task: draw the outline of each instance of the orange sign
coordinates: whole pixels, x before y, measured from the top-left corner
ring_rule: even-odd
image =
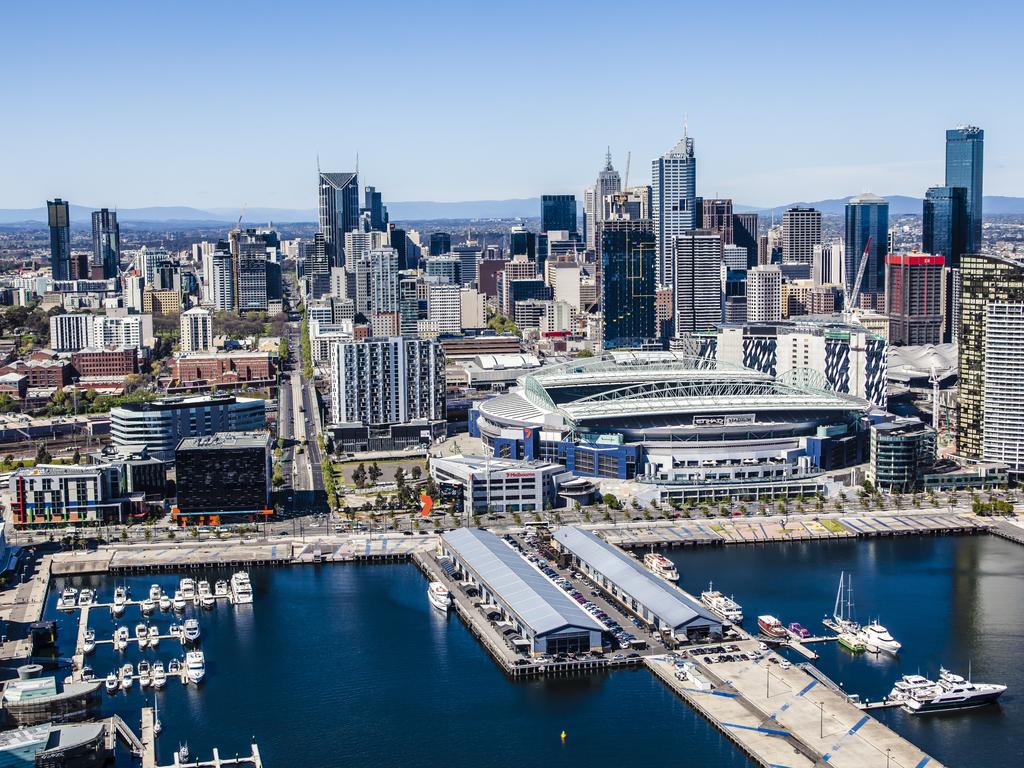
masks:
[[[420,498],[422,505],[420,513],[421,517],[427,517],[429,516],[433,506],[433,500],[429,495],[421,494]]]

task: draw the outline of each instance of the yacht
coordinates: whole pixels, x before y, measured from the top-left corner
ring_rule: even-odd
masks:
[[[203,652],[198,650],[194,651],[189,651],[186,656],[185,666],[188,680],[194,684],[199,684],[205,676],[205,658]]]
[[[450,608],[451,602],[450,590],[441,582],[429,582],[427,593],[429,603],[439,610],[446,612]]]
[[[195,643],[199,640],[200,634],[200,628],[198,620],[194,618],[189,618],[184,623],[182,628],[181,639],[181,643]]]
[[[96,650],[95,631],[92,629],[87,629],[84,636],[83,649],[83,653],[87,655],[92,653]]]
[[[841,572],[832,618],[823,620],[824,624],[841,635],[845,633],[853,635],[859,634],[861,627],[853,619],[852,576],[847,580],[845,572]]]
[[[128,628],[120,625],[115,631],[113,637],[113,644],[116,651],[124,651],[127,647],[129,641],[130,635]]]
[[[147,688],[151,684],[150,669],[149,661],[143,660],[138,663],[138,672],[140,687]]]
[[[172,606],[172,602],[171,598],[167,595],[162,593],[158,599],[158,603],[160,610],[165,612],[170,610]]]
[[[105,678],[105,688],[107,692],[112,694],[117,691],[120,686],[120,682],[116,673],[112,672]]]
[[[64,588],[57,602],[57,608],[60,610],[72,610],[76,605],[76,600],[78,593],[75,588],[69,586]]]
[[[78,607],[87,607],[92,605],[96,594],[90,588],[84,588],[79,592],[78,599]]]
[[[115,588],[113,600],[110,611],[114,617],[119,617],[123,615],[125,611],[127,603],[127,593],[124,586],[119,586]]]
[[[227,581],[223,580],[218,580],[215,585],[214,590],[214,594],[216,598],[226,598],[228,595],[228,585]]]
[[[181,663],[179,659],[175,658],[170,660],[168,664],[167,671],[168,676],[172,676],[176,677],[180,676],[181,672]]]
[[[194,602],[196,597],[195,584],[194,579],[187,577],[181,579],[179,586],[180,591],[182,596],[186,602]]]
[[[159,689],[163,688],[166,684],[167,678],[163,663],[157,660],[152,666],[152,681],[154,688]]]
[[[734,599],[725,596],[719,591],[713,589],[713,583],[709,583],[709,589],[701,593],[701,599],[702,603],[729,621],[735,624],[741,624],[743,619],[742,607]]]
[[[876,620],[874,620],[861,628],[861,636],[868,649],[874,652],[884,651],[891,654],[897,654],[901,648],[901,643],[894,639],[890,632]]]
[[[132,687],[134,670],[131,664],[127,663],[121,667],[121,687],[127,691]]]
[[[149,615],[153,613],[156,608],[157,604],[153,599],[147,597],[147,598],[142,601],[141,606],[141,611],[143,615]]]
[[[177,612],[181,612],[185,610],[186,604],[186,600],[181,589],[175,591],[172,603],[173,610]]]
[[[667,580],[675,582],[679,580],[679,574],[674,564],[666,556],[652,552],[645,555],[643,561],[645,566],[655,574]]]
[[[148,644],[148,629],[145,624],[139,623],[135,629],[135,637],[138,642],[140,649],[144,649]]]
[[[253,602],[253,595],[248,573],[244,571],[240,571],[231,576],[231,590],[232,602],[236,604],[244,604]]]
[[[904,675],[895,683],[893,688],[886,697],[886,701],[899,702],[905,702],[918,693],[926,689],[930,689],[936,686],[934,682],[920,675]]]
[[[150,647],[155,648],[158,646],[160,637],[159,636],[159,631],[157,627],[151,625],[148,629],[147,633],[149,645]]]
[[[772,615],[762,615],[758,617],[758,627],[763,634],[771,638],[784,639],[788,637],[787,631],[780,621]]]
[[[163,590],[161,588],[158,584],[152,584],[149,590],[149,599],[155,602],[158,602],[163,594]]]
[[[168,631],[169,635],[176,637],[180,639],[182,630],[180,624],[171,624]]]
[[[944,711],[979,707],[996,701],[1006,689],[1006,685],[982,683],[974,683],[959,675],[952,673],[945,669],[940,669],[939,680],[931,687],[918,690],[906,700],[904,707],[907,711],[915,714],[938,711]]]
[[[213,607],[215,603],[215,599],[209,583],[207,580],[201,580],[198,585],[198,595],[197,600],[201,607],[208,609]]]

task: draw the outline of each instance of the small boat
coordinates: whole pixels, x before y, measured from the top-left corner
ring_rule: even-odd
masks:
[[[897,654],[903,645],[894,639],[890,632],[876,620],[875,620],[861,628],[861,636],[867,647],[874,652],[883,651],[893,654]]]
[[[87,629],[84,636],[83,645],[83,653],[87,655],[92,653],[96,650],[95,631],[92,629]]]
[[[155,661],[152,666],[152,681],[154,688],[159,689],[163,688],[166,685],[167,677],[162,661]]]
[[[212,594],[209,581],[204,579],[199,581],[197,585],[197,592],[200,597],[206,594]]]
[[[449,590],[443,583],[434,581],[429,583],[427,592],[428,600],[432,606],[442,611],[447,612],[451,604],[451,595]]]
[[[866,646],[859,634],[848,632],[840,632],[837,637],[838,644],[853,653],[862,653],[867,650]]]
[[[84,588],[79,592],[78,599],[78,607],[88,607],[93,604],[95,597],[95,593],[90,588]]]
[[[214,590],[214,594],[216,598],[224,598],[228,596],[228,583],[224,580],[218,580],[215,585]]]
[[[140,685],[143,688],[147,688],[151,683],[150,670],[151,670],[149,662],[145,660],[141,660],[138,665],[138,673]]]
[[[196,595],[195,581],[192,578],[186,577],[181,579],[179,586],[179,589],[183,598],[187,602],[194,602]]]
[[[121,687],[127,691],[132,687],[134,671],[132,665],[129,663],[122,666],[121,671]]]
[[[125,611],[127,603],[127,592],[124,586],[119,586],[115,588],[113,602],[110,609],[113,616],[115,617],[119,617],[123,615]]]
[[[800,639],[810,637],[810,631],[797,622],[793,622],[788,625],[788,630],[791,634]]]
[[[152,584],[149,590],[149,599],[157,603],[163,594],[163,590],[161,588],[158,584]]]
[[[644,565],[655,574],[667,580],[675,582],[679,580],[679,574],[674,564],[666,556],[652,552],[645,555],[643,559]]]
[[[120,682],[116,673],[112,672],[105,678],[105,688],[107,692],[112,694],[118,690],[120,686]]]
[[[75,608],[78,593],[76,589],[70,586],[64,588],[59,598],[58,597],[57,608],[60,610],[70,610]]]
[[[709,589],[701,593],[701,601],[708,607],[725,618],[727,620],[736,624],[741,624],[743,619],[743,614],[742,607],[733,598],[724,596],[721,592],[713,589],[713,583],[709,583]]]
[[[212,609],[215,605],[215,598],[213,594],[208,593],[204,595],[200,595],[198,599],[199,599],[201,607],[205,609]]]
[[[160,610],[165,612],[170,610],[172,606],[172,601],[170,597],[165,594],[161,594],[158,599],[158,603]]]
[[[141,604],[141,611],[143,615],[149,615],[153,613],[157,606],[157,603],[152,599],[147,597]]]
[[[127,647],[129,641],[130,635],[128,628],[120,625],[115,631],[113,638],[113,642],[115,650],[120,651],[124,651]]]
[[[253,594],[250,580],[247,572],[243,571],[238,571],[231,577],[230,586],[231,587],[230,598],[231,602],[235,604],[247,604],[253,602]]]
[[[182,630],[180,625],[176,624],[171,624],[168,630],[168,634],[174,637],[178,637],[180,640]]]
[[[198,620],[194,618],[189,618],[184,623],[181,633],[181,643],[197,643],[200,637],[200,628]]]
[[[198,685],[203,679],[205,675],[205,658],[202,651],[195,650],[187,653],[185,662],[186,672],[189,682]]]
[[[173,676],[178,677],[181,673],[181,663],[179,659],[175,658],[170,660],[168,664],[167,671],[168,676]]]
[[[181,590],[176,590],[173,598],[172,605],[174,612],[183,612],[186,607],[186,600]]]
[[[148,629],[147,635],[150,647],[155,648],[158,646],[160,638],[159,635],[159,631],[157,627],[151,625]]]
[[[787,630],[778,619],[770,615],[762,615],[758,617],[758,627],[763,634],[771,638],[784,639],[788,636]]]
[[[153,729],[154,735],[158,735],[162,730],[162,724],[159,718],[159,709],[158,705],[159,701],[159,697],[154,696],[154,718]],[[154,687],[162,687],[162,685],[157,685],[154,678]],[[159,671],[163,672],[162,665]]]
[[[179,750],[175,754],[176,758],[176,762],[181,763],[186,763],[189,759],[190,754],[188,747],[186,743],[179,745]]]
[[[145,624],[139,623],[135,629],[135,637],[139,645],[139,649],[144,649],[148,644],[148,629]]]

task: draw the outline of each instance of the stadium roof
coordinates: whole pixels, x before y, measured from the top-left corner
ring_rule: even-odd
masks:
[[[619,589],[635,599],[653,613],[661,623],[675,630],[691,627],[720,626],[721,622],[696,601],[651,572],[634,558],[603,540],[590,531],[572,526],[565,526],[556,530],[552,536],[562,546],[614,583]]]
[[[890,380],[907,382],[913,379],[929,378],[934,370],[940,381],[958,374],[957,344],[945,343],[936,345],[890,347],[888,351],[887,376]]]
[[[564,592],[548,579],[532,564],[493,533],[474,528],[460,528],[441,535],[444,542],[471,568],[490,591],[500,597],[505,606],[538,636],[575,626],[588,631],[599,631],[604,628]]]

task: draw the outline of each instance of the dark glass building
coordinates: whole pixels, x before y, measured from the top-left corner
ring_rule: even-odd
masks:
[[[946,266],[955,268],[959,267],[961,255],[965,252],[968,235],[968,225],[966,203],[966,188],[950,186],[928,188],[923,202],[922,249],[925,253],[944,255]]]
[[[946,166],[945,183],[947,187],[963,187],[966,191],[967,239],[965,245],[965,253],[979,253],[982,247],[983,160],[984,130],[973,126],[964,126],[946,131]]]
[[[93,253],[92,262],[93,267],[101,268],[104,280],[118,276],[120,259],[119,228],[116,213],[104,208],[99,211],[95,211],[91,213]]]
[[[545,233],[549,231],[568,231],[571,235],[577,233],[577,207],[575,195],[542,195],[541,231]]]
[[[512,230],[510,234],[510,256],[522,255],[526,256],[530,261],[536,261],[536,237],[535,233],[519,228]]]
[[[58,198],[47,202],[48,222],[50,233],[50,248],[52,271],[52,279],[57,280],[67,280],[71,278],[71,251],[69,203]]]
[[[748,269],[758,265],[758,213],[733,213],[733,234],[734,244],[746,248],[747,252],[747,261]]]
[[[429,245],[429,256],[436,256],[443,255],[451,252],[451,237],[450,233],[444,232],[434,232],[430,234]]]
[[[371,229],[375,231],[384,231],[388,223],[388,216],[386,207],[382,204],[382,197],[381,193],[376,191],[375,187],[367,186],[364,191],[364,210],[369,212]]]
[[[358,230],[359,225],[360,207],[358,178],[356,173],[319,173],[319,231],[323,234],[329,266],[343,267],[345,263],[344,245],[346,232]]]
[[[603,345],[605,349],[638,348],[654,344],[659,336],[655,313],[657,253],[653,224],[650,220],[610,220],[598,224],[601,252],[602,286],[600,298],[603,328]]]
[[[887,200],[871,193],[865,193],[849,200],[845,209],[845,278],[847,290],[852,292],[861,260],[866,248],[868,261],[860,287],[860,295],[870,294],[881,295],[885,289],[885,256],[888,249],[889,207]]]
[[[261,513],[270,506],[271,468],[270,438],[267,432],[223,432],[210,436],[183,439],[176,448],[175,456],[178,514],[183,516],[230,515],[255,515]]]

